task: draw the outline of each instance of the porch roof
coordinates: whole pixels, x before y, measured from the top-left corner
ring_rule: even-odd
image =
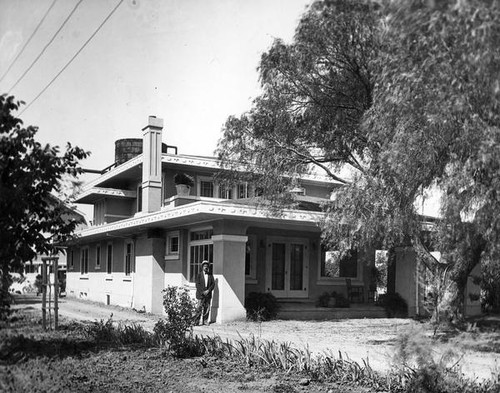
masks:
[[[138,230],[144,230],[156,228],[165,228],[190,225],[217,219],[233,219],[250,223],[285,224],[292,226],[299,226],[303,230],[319,230],[318,224],[323,216],[322,212],[286,209],[278,216],[273,216],[265,209],[250,205],[243,205],[225,201],[208,201],[204,200],[176,207],[167,206],[156,212],[150,213],[140,213],[131,218],[111,223],[87,228],[75,234],[81,239],[97,238],[108,234],[124,236],[137,233]]]

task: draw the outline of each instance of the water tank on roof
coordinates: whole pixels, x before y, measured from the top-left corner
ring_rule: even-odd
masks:
[[[139,155],[143,152],[143,140],[139,138],[129,138],[125,139],[115,140],[115,164],[119,165]],[[167,153],[167,145],[164,143],[162,143],[162,153]]]

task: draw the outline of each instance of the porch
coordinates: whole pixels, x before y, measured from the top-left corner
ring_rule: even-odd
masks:
[[[384,308],[373,303],[351,303],[349,307],[345,308],[327,307],[317,307],[314,301],[296,300],[279,301],[280,307],[277,318],[283,320],[325,320],[348,319],[379,318],[386,318],[386,313]]]

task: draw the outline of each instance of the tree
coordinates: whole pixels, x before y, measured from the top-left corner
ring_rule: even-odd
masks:
[[[500,82],[499,21],[500,13],[497,2],[461,1],[394,1],[377,4],[368,1],[326,0],[313,3],[299,22],[293,43],[286,45],[278,40],[261,59],[260,70],[262,93],[254,102],[251,110],[239,118],[228,118],[218,150],[224,169],[236,169],[234,162],[242,163],[249,174],[253,165],[257,172],[244,177],[263,185],[264,195],[278,205],[291,199],[283,196],[300,176],[314,167],[344,185],[335,194],[334,200],[325,206],[326,216],[322,224],[324,241],[344,250],[369,244],[381,244],[386,248],[404,244],[413,244],[421,261],[432,270],[451,270],[451,276],[457,285],[457,311],[461,308],[467,276],[478,261],[498,258],[500,223],[500,149],[499,112]],[[443,253],[439,263],[429,252],[429,236],[422,229],[422,218],[414,202],[433,188],[442,190],[442,218],[433,234],[433,241]],[[352,170],[349,180],[335,174],[346,165]]]
[[[52,194],[59,192],[61,179],[66,175],[75,175],[81,172],[78,161],[87,157],[88,153],[79,148],[69,145],[61,155],[58,147],[43,146],[34,139],[38,129],[32,126],[24,128],[22,121],[13,115],[23,103],[17,101],[11,96],[1,95],[0,100],[0,268],[1,313],[6,311],[8,306],[8,288],[11,283],[9,273],[21,269],[23,262],[31,260],[38,254],[49,254],[57,252],[57,245],[70,239],[72,232],[79,223],[76,219],[67,217],[68,207]]]

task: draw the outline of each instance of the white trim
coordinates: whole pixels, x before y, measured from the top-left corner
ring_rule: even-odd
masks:
[[[84,198],[92,195],[99,196],[110,196],[118,198],[135,199],[136,195],[134,191],[128,190],[111,188],[97,187],[91,187],[93,188],[87,189],[78,195],[76,201],[80,200]]]
[[[77,233],[80,237],[85,237],[114,231],[122,229],[128,229],[148,224],[152,224],[176,218],[187,217],[191,215],[202,214],[206,214],[221,215],[233,217],[249,218],[260,218],[274,220],[282,222],[291,221],[296,221],[302,224],[307,223],[316,225],[324,217],[324,213],[289,209],[284,210],[281,216],[272,218],[266,210],[254,206],[235,204],[227,202],[207,201],[200,201],[193,203],[142,215],[138,217],[132,217],[128,219],[85,229]]]
[[[213,235],[212,238],[213,241],[224,241],[241,242],[245,242],[245,244],[248,240],[248,236],[244,235],[226,235],[223,234],[219,235]]]

